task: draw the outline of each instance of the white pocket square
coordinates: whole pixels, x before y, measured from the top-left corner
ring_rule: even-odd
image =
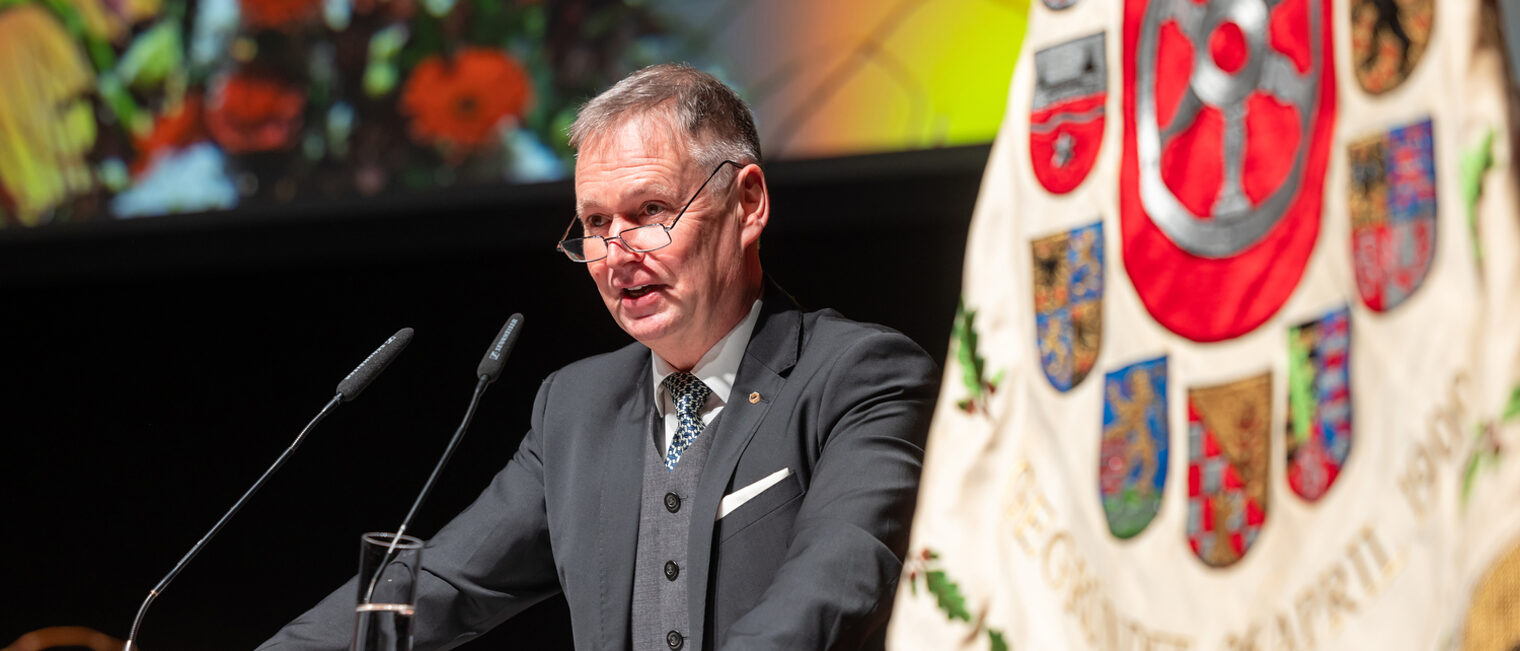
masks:
[[[789,467],[775,472],[722,498],[716,519],[720,519],[758,495],[792,474]]]

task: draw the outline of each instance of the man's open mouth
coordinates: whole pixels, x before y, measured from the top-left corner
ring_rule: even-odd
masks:
[[[643,285],[635,287],[627,288],[623,290],[624,295],[633,298],[638,298],[648,293],[656,288],[658,285]]]

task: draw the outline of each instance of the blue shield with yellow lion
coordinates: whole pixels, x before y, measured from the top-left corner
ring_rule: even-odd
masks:
[[[1169,454],[1169,431],[1167,415],[1167,357],[1162,357],[1135,363],[1105,374],[1099,468],[1100,499],[1111,533],[1121,539],[1133,537],[1145,529],[1159,511],[1167,474]]]

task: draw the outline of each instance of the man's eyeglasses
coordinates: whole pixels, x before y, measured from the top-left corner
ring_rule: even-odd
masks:
[[[557,248],[573,261],[583,263],[598,261],[606,257],[611,241],[619,241],[628,250],[641,253],[651,252],[669,245],[672,241],[669,231],[674,228],[689,207],[724,166],[729,164],[741,170],[743,165],[726,159],[717,166],[686,203],[678,214],[667,224],[658,222],[626,229],[614,236],[593,236],[570,238],[570,233],[580,221],[576,218],[567,230],[563,239],[557,244]]]

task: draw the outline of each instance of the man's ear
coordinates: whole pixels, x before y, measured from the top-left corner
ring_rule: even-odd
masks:
[[[738,202],[740,210],[741,236],[744,247],[748,248],[757,244],[768,221],[769,211],[768,191],[763,171],[758,165],[751,164],[739,170],[737,184]]]

